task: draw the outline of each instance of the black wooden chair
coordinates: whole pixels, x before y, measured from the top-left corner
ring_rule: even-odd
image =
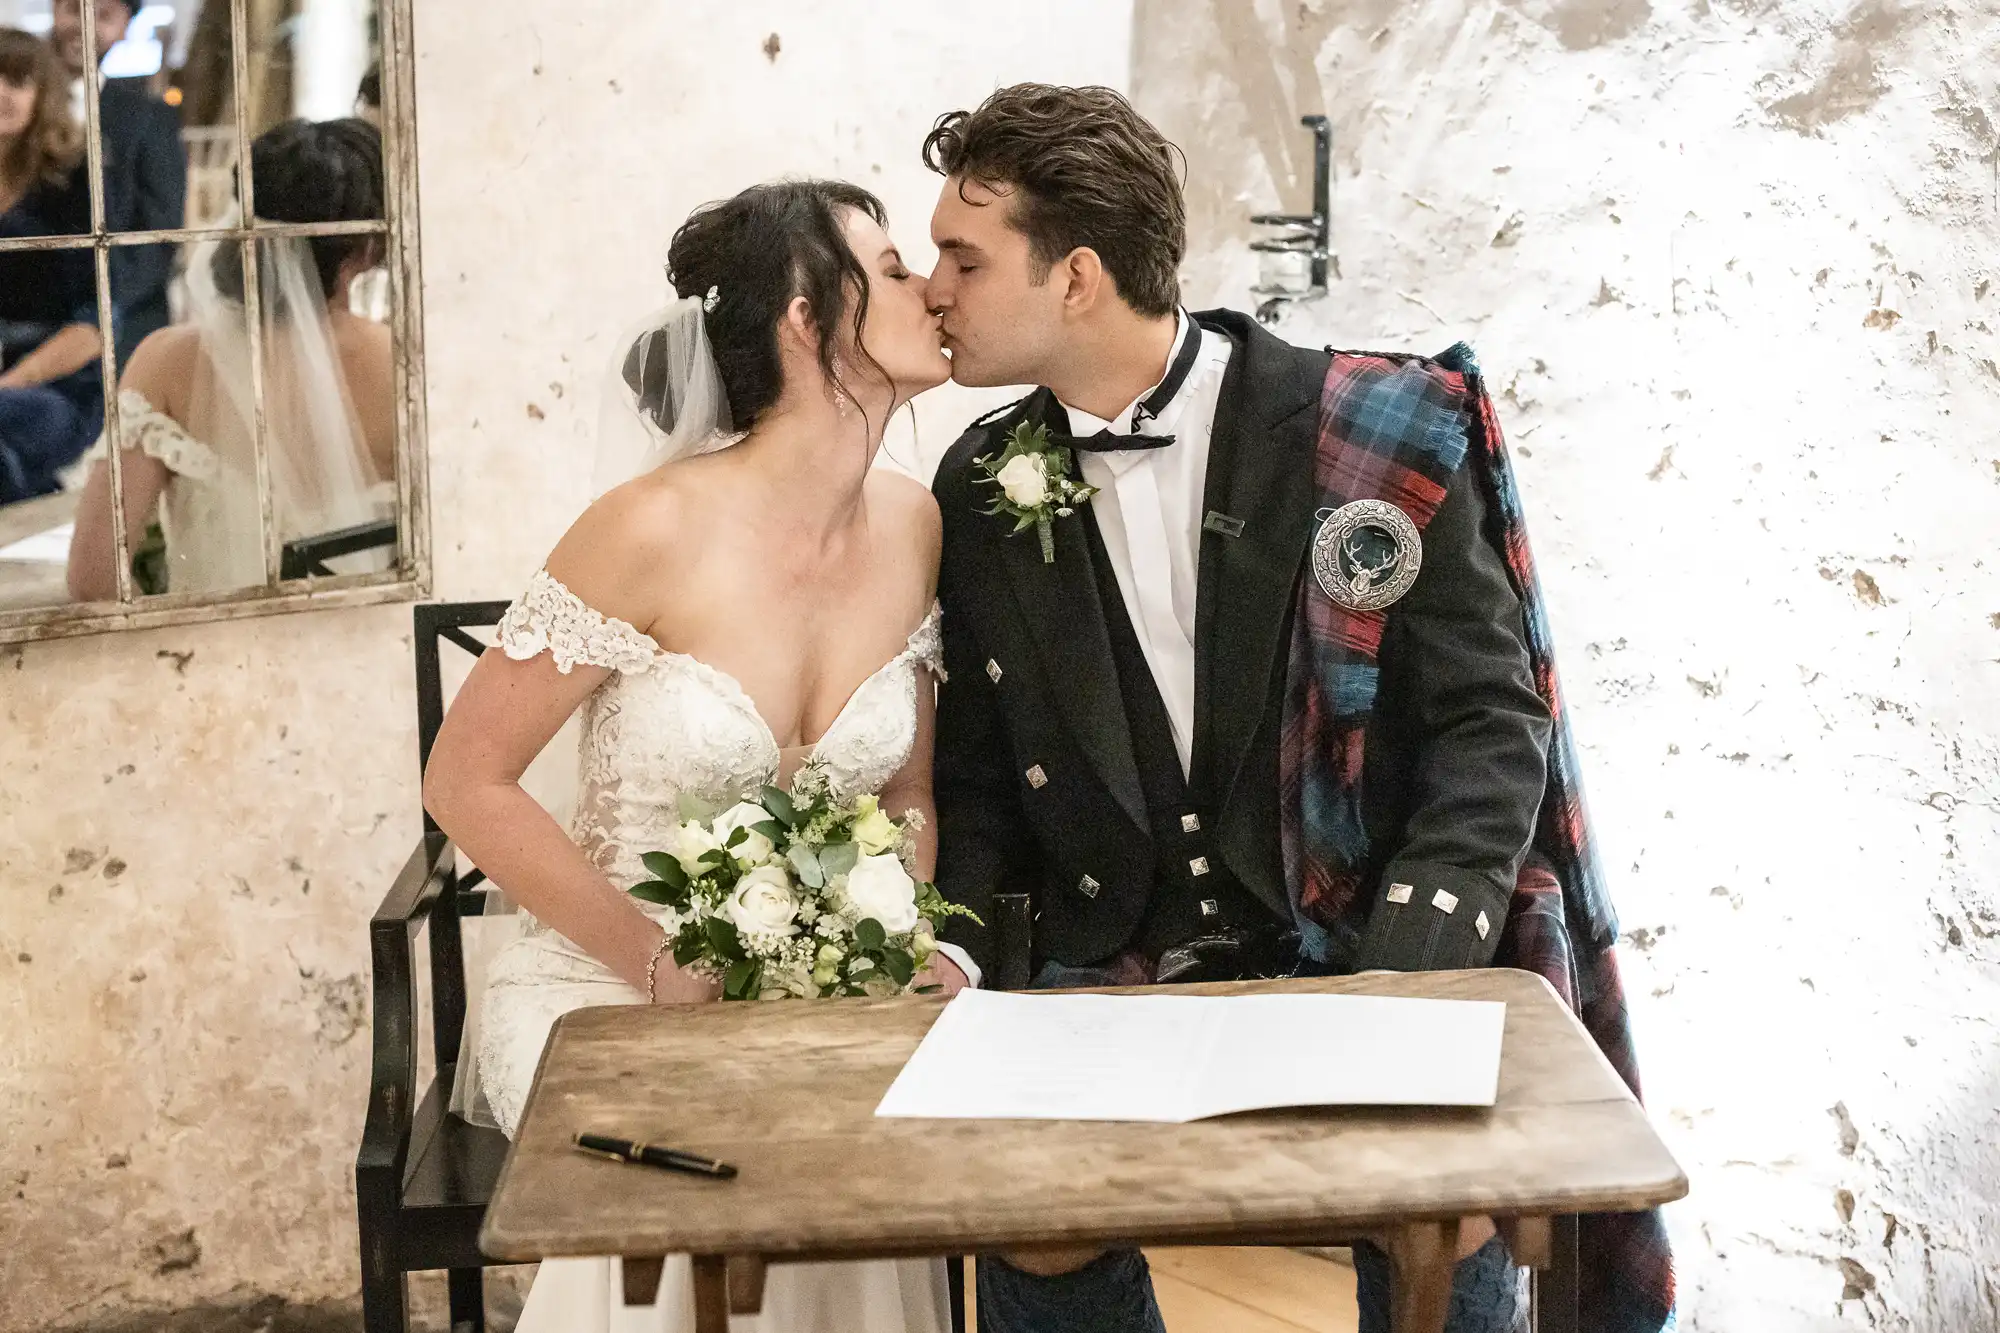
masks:
[[[467,996],[460,919],[483,914],[488,896],[482,871],[459,872],[456,849],[425,811],[421,838],[370,922],[374,1012],[371,1090],[356,1171],[364,1333],[407,1333],[408,1273],[447,1269],[451,1333],[484,1333],[484,1258],[477,1239],[509,1143],[499,1130],[469,1124],[448,1110],[464,1028]],[[508,602],[417,605],[413,613],[420,773],[427,765],[445,711],[440,648],[446,642],[477,658],[487,647],[467,630],[497,624]],[[997,964],[988,985],[1023,990],[1029,981],[1030,913],[1027,895],[1000,895],[994,924]],[[419,1019],[415,955],[419,934],[427,934],[436,1076],[427,1088],[417,1088]],[[965,1333],[963,1264],[955,1259],[947,1265],[954,1333]]]
[[[372,549],[394,548],[398,535],[395,519],[382,519],[284,543],[281,552],[281,580],[294,580],[311,576],[328,577],[338,573],[326,563],[332,559]]]
[[[476,869],[460,874],[455,848],[426,813],[421,838],[370,922],[374,1017],[371,1089],[356,1171],[364,1333],[407,1333],[408,1273],[447,1269],[451,1333],[484,1333],[483,1258],[477,1236],[509,1143],[499,1130],[471,1125],[448,1111],[463,1031],[467,998],[459,918],[485,910],[484,876]],[[420,770],[427,762],[444,713],[439,644],[446,641],[477,657],[486,647],[466,629],[495,624],[509,604],[498,601],[417,606],[414,615]],[[427,934],[436,1076],[427,1088],[418,1089],[418,1002],[414,954],[419,934]]]

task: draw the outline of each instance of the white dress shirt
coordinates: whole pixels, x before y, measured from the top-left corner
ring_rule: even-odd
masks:
[[[1170,403],[1138,426],[1138,435],[1173,435],[1174,443],[1163,447],[1107,453],[1079,451],[1081,476],[1100,491],[1090,502],[1134,631],[1161,695],[1184,776],[1189,773],[1194,730],[1195,638],[1198,560],[1207,464],[1220,390],[1232,348],[1226,336],[1200,329],[1183,310],[1166,364],[1170,366],[1188,336],[1201,338],[1196,363]],[[1131,435],[1133,409],[1158,387],[1158,382],[1108,421],[1065,403],[1072,434],[1085,436],[1101,430]]]

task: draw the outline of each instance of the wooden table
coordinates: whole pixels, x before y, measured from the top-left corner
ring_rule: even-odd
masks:
[[[1638,1211],[1684,1196],[1686,1178],[1570,1010],[1536,975],[1498,970],[1177,987],[1180,994],[1341,993],[1498,1000],[1508,1005],[1498,1100],[1491,1110],[1349,1109],[1259,1113],[1184,1125],[874,1119],[873,1109],[942,1007],[937,999],[593,1009],[569,1014],[556,1026],[485,1222],[480,1244],[496,1261],[623,1255],[627,1303],[652,1301],[663,1255],[693,1254],[699,1333],[725,1333],[728,1313],[757,1310],[765,1262],[909,1257],[1081,1245],[1325,1245],[1371,1237],[1393,1258],[1398,1333],[1439,1333],[1447,1312],[1458,1218],[1494,1216],[1524,1266],[1548,1263],[1552,1220],[1581,1212]],[[570,1146],[580,1130],[688,1148],[739,1165],[738,1180],[716,1182],[591,1158]]]

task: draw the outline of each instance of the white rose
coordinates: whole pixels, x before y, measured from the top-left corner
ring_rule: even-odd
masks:
[[[746,829],[746,838],[729,851],[732,856],[747,865],[759,865],[773,855],[775,848],[771,840],[763,834],[752,830],[751,825],[768,822],[773,818],[763,806],[743,801],[729,809],[715,820],[713,826],[714,834],[718,842],[726,846],[736,828]]]
[[[785,872],[775,867],[755,868],[742,877],[723,906],[721,914],[743,934],[790,936],[797,933],[795,922],[797,902]]]
[[[875,919],[890,936],[910,931],[921,918],[917,908],[915,884],[895,855],[862,856],[847,878],[847,894],[853,905],[857,919]]]
[[[689,821],[680,826],[675,854],[685,872],[693,879],[713,871],[714,866],[702,864],[701,859],[704,854],[721,848],[721,842],[705,825],[697,821]]]
[[[1033,507],[1044,504],[1048,498],[1048,484],[1044,460],[1040,454],[1019,454],[996,473],[996,478],[1009,500],[1018,506]]]

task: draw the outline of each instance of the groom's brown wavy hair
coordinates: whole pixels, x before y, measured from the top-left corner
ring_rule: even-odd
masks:
[[[924,144],[924,161],[934,172],[966,180],[1015,197],[1009,222],[1027,238],[1043,279],[1054,264],[1081,246],[1096,252],[1124,301],[1142,315],[1161,316],[1173,313],[1179,302],[1178,268],[1186,249],[1181,153],[1115,89],[1022,83],[995,91],[975,111],[953,111],[939,118]]]

